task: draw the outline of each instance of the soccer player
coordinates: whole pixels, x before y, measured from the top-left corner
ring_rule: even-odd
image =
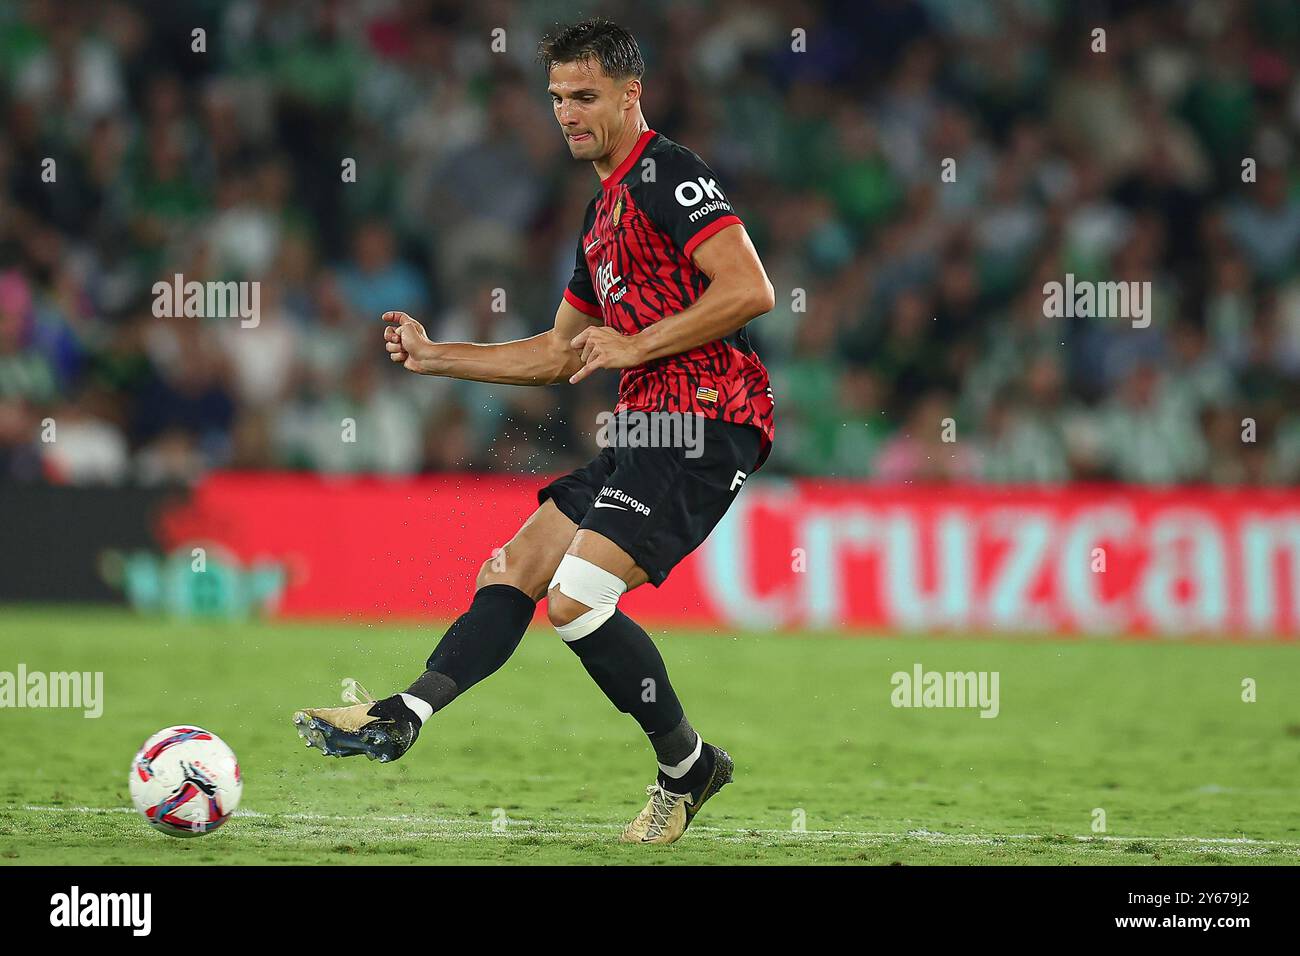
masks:
[[[525,386],[577,383],[597,369],[620,369],[616,436],[677,415],[681,437],[698,424],[702,440],[669,448],[630,441],[608,445],[593,461],[539,490],[539,506],[504,548],[504,559],[484,562],[470,608],[452,624],[427,661],[425,672],[405,691],[379,701],[300,711],[293,716],[302,737],[325,754],[395,760],[407,752],[430,717],[503,665],[517,647],[540,599],[546,596],[549,621],[617,709],[632,716],[651,740],[659,770],[645,807],[621,834],[624,842],[671,843],[680,837],[703,804],[733,777],[733,761],[725,751],[702,740],[683,710],[655,644],[643,629],[617,607],[622,594],[647,582],[659,587],[676,564],[702,543],[771,449],[773,401],[767,373],[745,334],[745,324],[773,307],[773,289],[745,229],[710,170],[695,153],[648,128],[640,104],[644,66],[637,43],[626,30],[601,18],[563,28],[539,46],[555,115],[573,158],[592,162],[601,184],[586,211],[574,268],[551,330],[530,338],[498,344],[432,342],[419,322],[403,312],[386,312],[385,347],[392,361],[415,373]]]

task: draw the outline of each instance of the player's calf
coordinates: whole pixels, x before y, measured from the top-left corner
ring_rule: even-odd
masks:
[[[657,782],[648,789],[652,799],[621,836],[625,842],[670,843],[679,838],[703,803],[732,779],[732,760],[724,751],[705,743],[686,718],[655,643],[638,624],[617,608],[617,602],[628,585],[620,576],[574,554],[567,554],[558,567],[549,593],[548,615],[553,625],[615,707],[633,716],[647,735],[656,754],[659,770]]]

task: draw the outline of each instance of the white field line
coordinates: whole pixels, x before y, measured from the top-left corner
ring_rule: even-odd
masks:
[[[584,839],[618,832],[619,826],[581,822],[558,826],[510,817],[504,830],[494,831],[490,821],[417,815],[345,815],[298,813],[269,814],[241,809],[233,815],[240,818],[325,823],[348,823],[373,832],[378,823],[422,824],[447,828],[439,830],[411,830],[381,834],[389,838],[472,839],[487,836],[523,837],[538,836],[560,839]],[[806,840],[870,844],[913,841],[945,846],[993,846],[1015,841],[1043,841],[1051,838],[1044,834],[953,834],[920,829],[904,831],[875,831],[824,829],[799,832],[783,829],[730,828],[696,825],[691,830],[710,833],[729,842],[747,842],[754,837],[781,838],[794,842]],[[1197,846],[1205,851],[1218,848],[1231,853],[1261,852],[1271,849],[1300,854],[1300,843],[1239,837],[1151,836],[1086,835],[1068,835],[1066,839],[1079,843],[1100,842],[1114,844],[1147,843]],[[135,814],[131,807],[43,806],[25,805],[0,808],[0,812],[98,814]]]

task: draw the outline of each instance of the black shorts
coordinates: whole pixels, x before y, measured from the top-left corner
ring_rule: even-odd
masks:
[[[549,499],[580,528],[592,530],[610,539],[631,556],[657,588],[675,565],[702,543],[729,508],[743,482],[759,463],[763,433],[751,426],[704,419],[696,458],[680,447],[606,447],[590,463],[550,483],[538,492],[539,505]]]

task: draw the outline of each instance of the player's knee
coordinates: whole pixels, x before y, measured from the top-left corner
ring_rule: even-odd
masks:
[[[585,605],[564,595],[557,585],[548,592],[547,607],[548,618],[551,624],[558,629],[567,626],[592,609]]]
[[[577,640],[595,631],[616,611],[618,601],[627,588],[626,583],[616,575],[574,555],[566,554],[555,571],[548,594],[548,618],[559,634],[567,641]]]
[[[496,558],[490,558],[481,565],[477,575],[475,583],[476,589],[480,589],[493,583],[497,583]]]
[[[518,575],[518,568],[513,567],[514,562],[507,560],[505,549],[499,549],[495,554],[481,565],[476,580],[476,588],[481,588],[493,584],[516,584],[515,579]]]
[[[523,592],[536,601],[546,593],[547,575],[525,556],[516,555],[503,548],[498,550],[481,565],[476,578],[475,587],[479,589],[495,584],[504,584],[509,585]]]

